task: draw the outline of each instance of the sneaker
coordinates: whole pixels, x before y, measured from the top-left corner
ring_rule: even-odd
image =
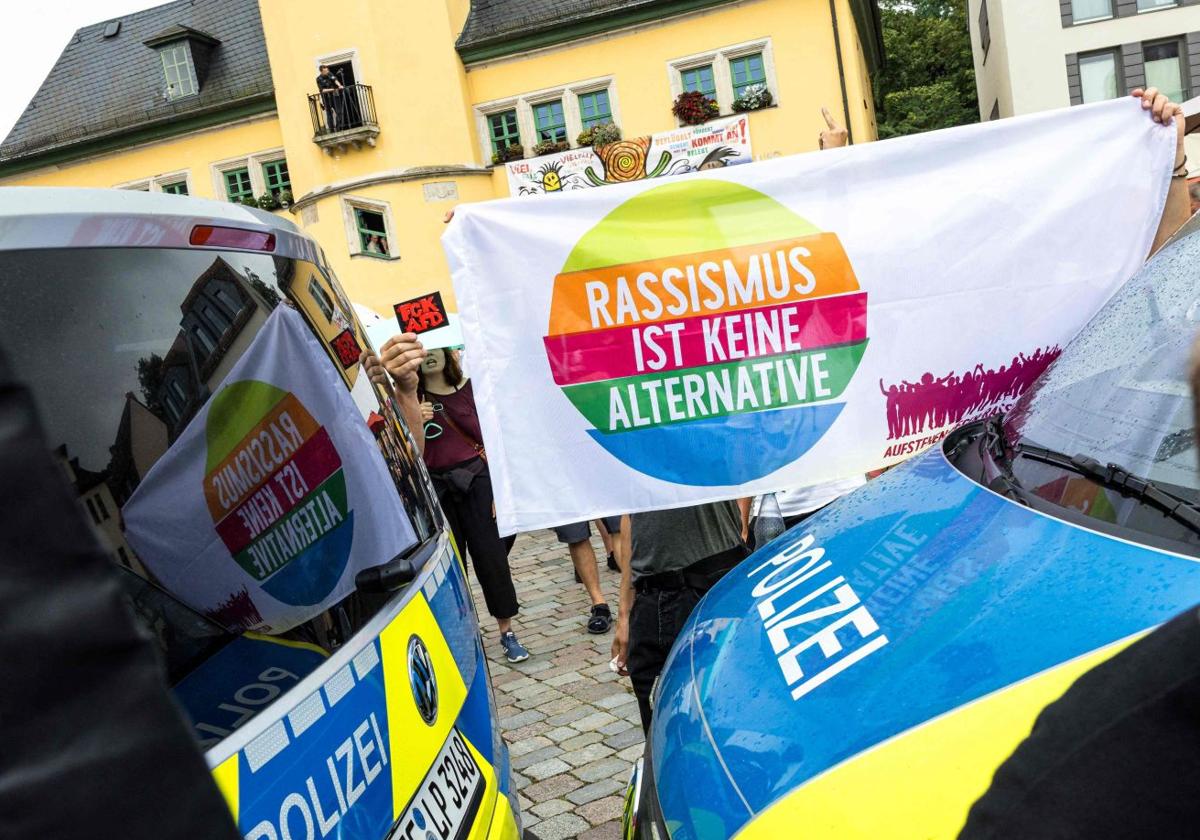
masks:
[[[607,565],[608,569],[619,572],[620,568],[615,559],[614,552],[609,552],[607,556]]]
[[[518,640],[514,632],[509,631],[502,634],[500,640],[501,645],[505,653],[506,658],[509,663],[517,663],[528,659],[530,654],[526,648],[524,648]]]

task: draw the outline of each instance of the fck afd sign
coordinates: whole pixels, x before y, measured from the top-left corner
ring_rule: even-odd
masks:
[[[1145,258],[1157,226],[1174,154],[1174,132],[1149,120],[1133,100],[1121,101],[690,175],[531,199],[513,199],[460,208],[445,237],[503,533],[595,517],[739,497],[846,478],[888,465],[930,446],[956,424],[1010,404]]]

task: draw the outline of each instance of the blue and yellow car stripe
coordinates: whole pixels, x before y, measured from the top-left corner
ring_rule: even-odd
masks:
[[[288,701],[289,712],[212,769],[213,774],[243,835],[250,840],[336,836],[345,840],[382,840],[405,812],[444,745],[456,729],[483,775],[483,793],[466,835],[471,840],[517,837],[517,819],[506,796],[508,769],[506,749],[495,738],[495,713],[487,686],[487,674],[473,618],[461,609],[468,594],[459,563],[450,549],[429,562],[437,564],[403,607],[378,634],[338,660],[345,663],[308,695]],[[409,674],[409,646],[415,638],[425,647],[436,678],[437,712],[428,723],[417,706]]]
[[[907,836],[954,837],[964,824],[970,806],[986,791],[996,770],[1031,730],[1036,718],[1045,707],[1062,695],[1079,676],[1126,648],[1134,638],[1111,644],[968,704],[872,748],[818,776],[777,800],[735,836],[742,840],[788,836],[788,828],[803,824],[810,836],[863,840]],[[871,791],[869,807],[863,807],[864,791]]]

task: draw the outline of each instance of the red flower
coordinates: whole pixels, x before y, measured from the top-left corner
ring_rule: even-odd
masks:
[[[689,125],[697,125],[703,123],[719,114],[719,107],[716,101],[698,91],[688,91],[680,94],[676,99],[672,108],[673,114],[683,123]]]

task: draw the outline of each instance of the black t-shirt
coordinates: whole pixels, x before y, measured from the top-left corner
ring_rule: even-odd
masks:
[[[1040,714],[1029,736],[997,771],[988,791],[973,806],[959,838],[966,840],[1038,840],[1042,838],[1187,838],[1200,836],[1200,613],[1193,607],[1078,679],[1064,695]]]
[[[326,75],[322,74],[317,76],[316,81],[319,90],[324,91],[337,89],[339,83],[333,74]]]

